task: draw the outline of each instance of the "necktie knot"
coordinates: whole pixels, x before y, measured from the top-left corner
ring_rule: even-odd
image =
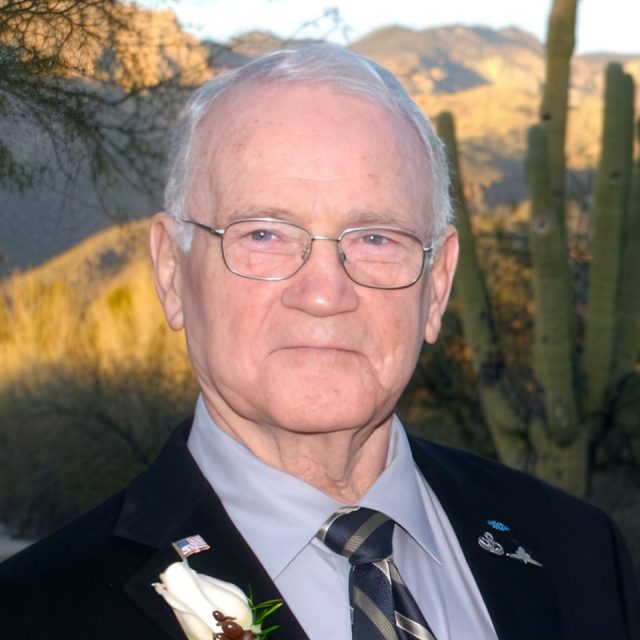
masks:
[[[392,539],[394,527],[394,521],[382,513],[363,507],[346,507],[337,511],[327,522],[317,536],[333,551],[347,557],[352,565],[357,565],[375,562],[389,558],[392,553]]]
[[[331,516],[317,533],[317,537],[331,550],[348,558],[351,563],[349,585],[349,590],[352,618],[352,640],[436,640],[415,601],[403,581],[392,559],[392,539],[395,525],[394,521],[384,514],[364,507],[343,507]]]

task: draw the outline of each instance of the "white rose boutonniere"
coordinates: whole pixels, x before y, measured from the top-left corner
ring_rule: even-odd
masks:
[[[247,640],[256,639],[263,640],[275,627],[263,629],[262,624],[266,616],[274,612],[283,603],[279,600],[273,600],[255,606],[240,588],[230,583],[196,572],[190,568],[184,555],[183,560],[172,564],[160,575],[160,582],[152,584],[156,590],[172,608],[188,640],[211,640],[215,638],[222,640]]]

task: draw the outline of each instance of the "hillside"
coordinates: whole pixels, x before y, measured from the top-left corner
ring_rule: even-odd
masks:
[[[52,61],[41,63],[55,65],[55,78],[63,78],[46,86],[60,89],[39,90],[44,99],[60,104],[59,96],[68,91],[97,96],[92,104],[102,105],[103,109],[88,109],[112,136],[108,150],[126,148],[119,131],[151,132],[129,140],[131,155],[139,158],[140,176],[132,175],[131,163],[120,163],[119,170],[107,176],[83,140],[99,137],[94,127],[78,136],[72,127],[67,135],[65,115],[54,107],[41,110],[39,102],[28,97],[34,89],[22,76],[3,78],[0,84],[0,177],[7,170],[5,149],[9,149],[16,159],[37,168],[32,183],[21,189],[18,180],[0,182],[0,275],[45,261],[118,220],[144,217],[160,209],[164,168],[158,160],[136,150],[151,142],[156,129],[164,132],[190,92],[186,87],[197,86],[211,76],[208,48],[181,29],[172,11],[149,11],[114,3],[109,10],[117,13],[110,20],[102,14],[83,16],[91,22],[91,28],[80,28],[80,17],[30,15],[33,38],[12,38],[11,23],[3,23],[0,44],[17,47],[26,60],[40,60],[37,55],[52,54]],[[6,58],[0,59],[0,74],[17,75]],[[152,103],[147,89],[164,85],[167,89],[154,93]],[[68,40],[56,52],[55,45],[66,35]],[[119,22],[127,26],[110,33]]]
[[[110,228],[93,236],[50,261],[23,274],[15,274],[0,282],[0,495],[0,523],[5,523],[13,534],[35,538],[58,527],[114,491],[148,465],[174,425],[192,410],[197,392],[186,355],[183,336],[168,329],[152,283],[146,247],[147,220]]]
[[[415,94],[457,93],[474,87],[507,81],[522,90],[537,92],[542,75],[542,45],[531,36],[516,29],[496,31],[480,27],[469,28],[453,26],[417,31],[401,27],[389,27],[378,30],[353,44],[352,49],[376,60],[386,66],[407,83],[407,88]]]
[[[454,26],[418,31],[391,25],[354,42],[351,48],[382,63],[397,74],[423,110],[432,117],[445,109],[454,113],[462,158],[462,170],[473,209],[482,213],[500,203],[515,205],[527,197],[523,167],[526,131],[536,120],[544,74],[543,46],[533,36],[513,27],[495,31],[487,28]],[[147,216],[161,207],[161,188],[150,193],[136,190],[123,179],[110,186],[105,199],[92,185],[91,167],[86,163],[78,167],[71,180],[57,165],[57,157],[43,133],[29,123],[0,121],[0,138],[18,140],[23,154],[46,159],[52,173],[23,192],[0,186],[0,224],[5,231],[0,237],[0,277],[17,268],[27,268],[50,258],[111,223],[105,212],[118,219],[133,219]],[[254,56],[287,44],[270,34],[255,31],[224,45],[211,42],[197,43],[183,33],[170,12],[143,12],[138,18],[154,36],[143,53],[147,61],[145,83],[161,77],[166,70],[159,54],[165,40],[171,42],[170,57],[173,65],[184,70],[199,68],[200,79],[241,65]],[[575,57],[572,70],[571,110],[567,146],[572,190],[582,193],[592,180],[598,157],[604,69],[608,60],[621,59],[640,87],[640,57],[603,54]],[[124,77],[133,62],[123,54],[114,60],[114,69]],[[162,167],[154,168],[159,183],[162,179]]]

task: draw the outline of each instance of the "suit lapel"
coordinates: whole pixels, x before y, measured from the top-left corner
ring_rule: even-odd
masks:
[[[455,531],[465,557],[475,579],[500,640],[530,640],[556,636],[561,623],[558,601],[550,575],[551,567],[545,567],[544,551],[549,542],[539,539],[538,529],[530,520],[527,510],[527,496],[511,494],[502,477],[496,477],[494,470],[476,462],[477,457],[459,453],[422,441],[411,441],[414,458],[425,478],[438,497]],[[542,567],[526,563],[505,554],[516,552],[518,545],[529,551],[533,559],[542,563]],[[500,555],[488,550],[489,544],[481,545],[479,540],[487,533],[502,546],[504,553]]]
[[[189,565],[198,572],[235,584],[246,593],[251,592],[255,602],[259,603],[274,598],[283,598],[255,555],[228,516],[220,501],[200,472],[186,448],[186,440],[191,422],[180,426],[152,466],[129,487],[115,534],[121,537],[150,547],[150,558],[130,579],[125,586],[125,591],[172,639],[184,640],[184,636],[171,609],[151,586],[168,565],[179,560],[171,545],[173,541],[195,534],[200,534],[211,548],[189,558]],[[267,620],[280,626],[277,635],[279,640],[303,639],[307,637],[286,603]]]

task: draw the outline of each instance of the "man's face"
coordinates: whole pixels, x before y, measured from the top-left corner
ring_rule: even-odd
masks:
[[[349,280],[341,265],[334,242],[316,241],[308,262],[293,277],[279,282],[253,281],[230,273],[222,262],[220,240],[196,228],[190,253],[182,255],[176,250],[176,272],[171,285],[173,292],[163,304],[174,329],[184,324],[190,356],[210,413],[223,426],[246,421],[298,433],[325,432],[379,424],[388,419],[414,368],[423,338],[435,340],[449,288],[455,257],[449,259],[447,271],[434,286],[430,273],[409,289],[387,291],[364,287]],[[261,87],[224,98],[206,118],[200,131],[202,151],[189,203],[189,218],[218,228],[244,217],[267,215],[294,222],[315,235],[337,236],[344,228],[365,225],[392,225],[416,233],[425,243],[430,241],[429,185],[425,158],[413,131],[370,101],[321,86],[286,85],[267,88]],[[450,237],[441,253],[450,253],[456,237]],[[442,254],[434,268],[445,270]]]

